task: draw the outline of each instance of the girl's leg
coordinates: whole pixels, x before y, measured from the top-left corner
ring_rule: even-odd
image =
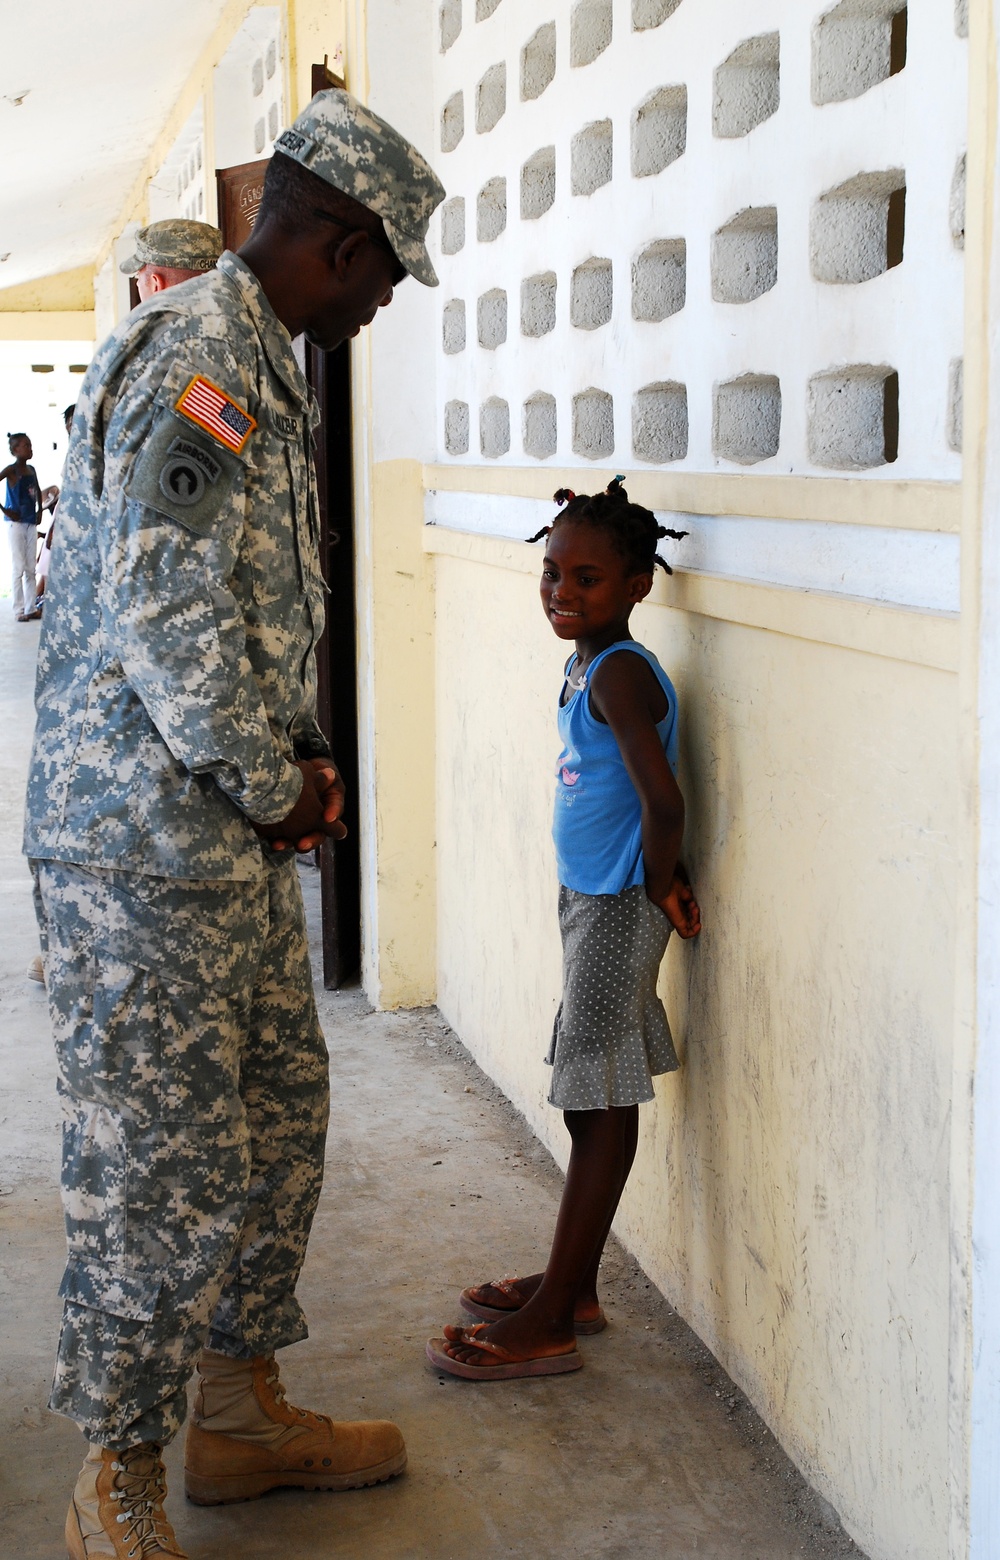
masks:
[[[634,1156],[638,1106],[588,1111],[566,1111],[565,1120],[572,1139],[572,1150],[549,1260],[539,1288],[522,1309],[490,1325],[487,1338],[527,1357],[556,1351],[573,1342],[575,1302],[587,1277],[596,1268]],[[481,1364],[482,1355],[452,1344],[447,1351],[456,1359]]]
[[[620,1199],[632,1168],[637,1148],[639,1115],[638,1106],[623,1108],[622,1113],[626,1118],[622,1158],[622,1172],[617,1198],[607,1217],[606,1223],[578,1292],[575,1307],[575,1319],[580,1322],[593,1320],[599,1314],[598,1281],[600,1265],[606,1243]],[[525,1303],[537,1292],[545,1277],[545,1273],[541,1272],[518,1279],[518,1292],[525,1296]],[[498,1301],[501,1305],[506,1297],[499,1294]],[[486,1291],[491,1287],[487,1284],[478,1287]],[[488,1297],[485,1303],[496,1303]]]
[[[623,1109],[623,1113],[626,1117],[622,1157],[622,1172],[618,1193],[578,1293],[576,1313],[579,1320],[589,1320],[596,1316],[599,1309],[598,1288],[599,1271],[605,1247],[619,1203],[632,1168],[636,1154],[638,1139],[639,1109],[637,1105]]]

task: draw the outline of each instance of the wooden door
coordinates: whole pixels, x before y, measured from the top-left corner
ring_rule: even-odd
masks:
[[[236,252],[250,235],[259,210],[268,159],[216,170],[219,220],[218,224],[222,234],[224,247]]]
[[[317,649],[319,719],[348,790],[344,818],[348,831],[347,838],[321,850],[324,985],[336,989],[358,973],[361,954],[360,846],[354,522],[350,374],[350,349],[346,342],[328,353],[307,344],[307,376],[317,395],[322,416],[315,452],[320,508],[320,557],[328,585],[326,629]]]

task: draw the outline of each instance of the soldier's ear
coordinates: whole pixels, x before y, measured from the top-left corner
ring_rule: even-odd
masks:
[[[340,279],[345,279],[359,262],[370,245],[370,238],[364,231],[355,229],[348,232],[342,237],[335,235],[331,246],[330,257],[331,264]]]

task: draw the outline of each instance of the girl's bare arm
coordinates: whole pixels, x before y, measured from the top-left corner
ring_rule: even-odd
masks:
[[[674,882],[684,830],[684,800],[663,751],[654,716],[658,696],[662,708],[663,693],[646,662],[631,651],[611,655],[599,668],[589,691],[593,711],[607,722],[618,743],[628,773],[638,793],[642,809],[642,839],[647,891],[652,901],[663,906]]]

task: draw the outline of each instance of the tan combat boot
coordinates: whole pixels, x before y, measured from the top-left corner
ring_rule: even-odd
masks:
[[[65,1534],[69,1560],[161,1560],[186,1560],[162,1508],[166,1493],[166,1478],[159,1444],[146,1443],[119,1452],[92,1445],[80,1473],[67,1516]]]
[[[254,1499],[277,1487],[340,1491],[377,1484],[402,1471],[406,1462],[405,1446],[399,1428],[387,1421],[336,1422],[326,1416],[287,1405],[273,1356],[243,1361],[204,1351],[198,1366],[198,1386],[194,1413],[188,1429],[185,1454],[185,1491],[195,1504],[209,1505]]]

